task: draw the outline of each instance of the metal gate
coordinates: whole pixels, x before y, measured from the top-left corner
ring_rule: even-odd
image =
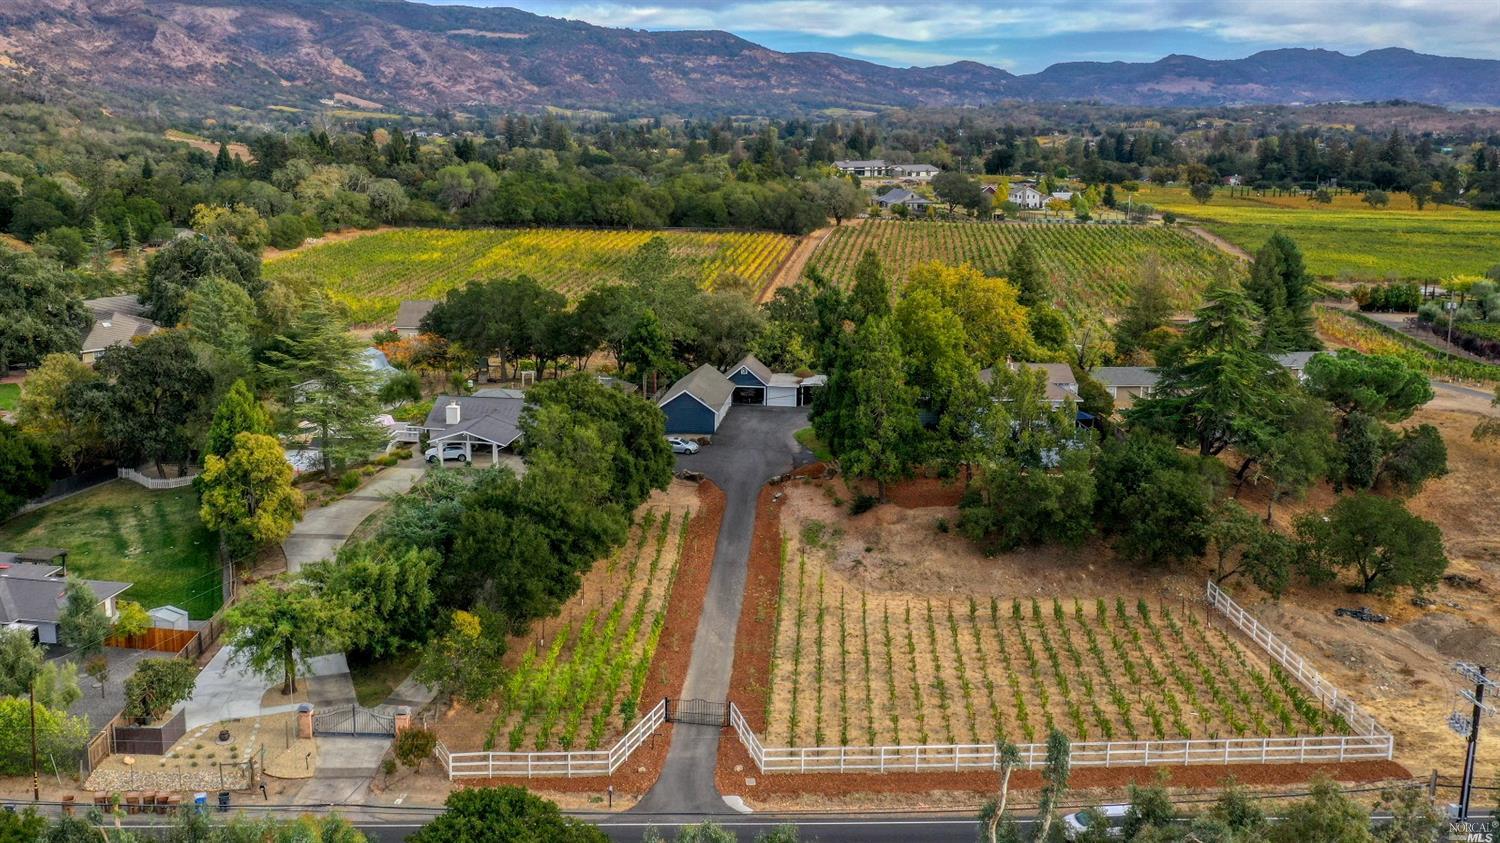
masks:
[[[313,731],[315,735],[328,736],[395,736],[395,715],[387,715],[356,705],[346,705],[314,713]]]
[[[723,728],[730,725],[729,714],[729,706],[727,702],[692,699],[665,699],[665,720],[669,722],[711,726]]]

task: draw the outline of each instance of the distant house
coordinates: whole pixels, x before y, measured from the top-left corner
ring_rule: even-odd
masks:
[[[1125,409],[1133,405],[1136,400],[1150,397],[1159,379],[1156,370],[1150,367],[1128,366],[1095,367],[1089,375],[1103,385],[1114,400],[1116,409]]]
[[[84,305],[90,311],[93,321],[82,342],[80,356],[83,362],[92,365],[103,351],[111,346],[129,344],[138,337],[144,337],[159,330],[159,326],[144,316],[144,306],[136,295],[124,295],[85,300]]]
[[[1075,192],[1065,190],[1051,192],[1048,198],[1070,203]]]
[[[422,427],[428,432],[430,445],[438,447],[451,443],[463,444],[466,459],[471,461],[475,447],[490,448],[492,459],[498,461],[499,451],[510,446],[521,437],[519,422],[525,399],[517,390],[497,389],[470,396],[438,395]]]
[[[871,159],[869,160],[837,160],[832,163],[842,174],[860,177],[889,177],[892,173],[891,165],[882,159]]]
[[[898,206],[903,206],[910,210],[922,212],[935,203],[928,199],[903,188],[897,188],[875,198],[875,202],[883,209],[892,209]]]
[[[1008,195],[1008,200],[1024,209],[1031,210],[1037,210],[1045,208],[1046,202],[1049,197],[1040,191],[1033,184],[1021,183],[1011,186]]]
[[[705,363],[673,384],[657,403],[666,417],[666,433],[677,434],[713,435],[733,404],[736,387],[734,383],[712,365]]]
[[[1237,174],[1222,177],[1221,182],[1224,186],[1240,186],[1242,183],[1242,177]]]
[[[420,326],[423,319],[433,308],[438,302],[434,300],[405,300],[400,303],[395,321],[393,326],[399,336],[403,338],[417,336],[420,332]]]
[[[66,551],[54,548],[39,548],[16,553],[0,552],[0,629],[20,629],[31,633],[37,642],[43,644],[59,644],[59,625],[65,603]],[[83,580],[93,593],[105,615],[112,620],[118,618],[117,597],[132,584],[120,582]]]
[[[1289,370],[1299,381],[1306,380],[1305,369],[1312,358],[1324,352],[1318,351],[1298,351],[1272,355],[1280,365]]]
[[[930,164],[899,164],[892,167],[892,174],[898,178],[924,182],[931,181],[942,169]]]

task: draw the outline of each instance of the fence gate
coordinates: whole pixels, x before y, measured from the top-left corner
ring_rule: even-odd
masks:
[[[313,731],[315,735],[326,736],[395,736],[395,720],[393,715],[385,715],[373,710],[356,705],[347,705],[316,712],[313,719]]]
[[[730,725],[729,714],[729,706],[727,702],[696,699],[665,699],[665,720],[669,722],[711,726],[723,728]]]

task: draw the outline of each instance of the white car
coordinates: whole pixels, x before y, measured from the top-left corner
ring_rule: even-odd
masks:
[[[1065,815],[1062,819],[1065,839],[1074,840],[1089,828],[1089,821],[1096,812],[1109,827],[1106,835],[1111,838],[1123,838],[1123,829],[1118,825],[1128,811],[1128,805],[1107,805],[1094,808],[1093,812],[1087,813],[1081,811]]]
[[[447,443],[441,447],[441,457],[443,461],[455,460],[466,463],[468,459],[463,445],[459,443]],[[435,447],[430,447],[423,453],[427,462],[435,464],[439,462],[439,449]]]
[[[668,437],[667,440],[674,454],[695,454],[699,452],[700,448],[699,444],[695,442],[676,437]]]

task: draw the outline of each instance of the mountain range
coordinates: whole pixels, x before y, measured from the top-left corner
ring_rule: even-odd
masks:
[[[1404,100],[1459,107],[1500,106],[1500,61],[1442,57],[1392,47],[1352,56],[1326,50],[1280,48],[1229,61],[1173,54],[1152,63],[1064,62],[1025,76],[971,61],[926,68],[895,68],[829,54],[777,52],[723,31],[646,31],[610,28],[504,8],[436,6],[389,0],[7,0],[0,4],[0,72],[29,91],[104,95],[147,106],[306,107],[333,101],[355,109],[408,110],[557,107],[611,111],[653,110],[779,113],[809,109],[979,105],[1003,101],[1089,101],[1119,105],[1186,106]]]

